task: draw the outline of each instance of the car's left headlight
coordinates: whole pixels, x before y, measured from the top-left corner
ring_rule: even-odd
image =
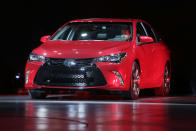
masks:
[[[110,62],[119,63],[124,61],[127,55],[126,53],[120,53],[118,54],[113,54],[105,56],[99,57],[94,60],[97,62]]]
[[[43,56],[38,55],[34,53],[30,53],[29,58],[29,60],[30,62],[35,61],[40,61],[45,62],[45,57]]]

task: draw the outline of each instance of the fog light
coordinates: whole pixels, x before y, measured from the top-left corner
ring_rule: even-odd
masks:
[[[30,70],[28,70],[27,72],[26,70],[26,74],[25,77],[26,75],[25,80],[25,84],[27,84],[29,80],[29,76]]]
[[[115,71],[112,71],[118,78],[122,86],[123,84],[124,86],[124,83],[122,77],[119,72]]]

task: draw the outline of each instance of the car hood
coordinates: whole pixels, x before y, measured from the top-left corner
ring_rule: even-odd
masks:
[[[46,57],[59,58],[93,58],[111,54],[115,53],[119,53],[131,46],[130,42],[125,41],[121,42],[123,41],[49,41],[39,46],[41,47],[36,48],[33,52],[39,55],[42,55]]]

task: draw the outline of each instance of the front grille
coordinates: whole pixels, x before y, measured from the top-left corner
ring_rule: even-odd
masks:
[[[93,59],[64,59],[48,58],[47,62],[41,66],[36,75],[34,81],[34,83],[38,85],[51,86],[73,87],[79,87],[98,86],[102,86],[106,85],[106,82],[104,77],[102,73],[96,65],[94,64]]]

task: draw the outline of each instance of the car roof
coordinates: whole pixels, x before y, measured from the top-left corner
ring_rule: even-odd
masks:
[[[129,22],[138,21],[142,21],[144,20],[136,19],[121,19],[107,18],[90,18],[86,19],[81,19],[71,20],[70,23],[77,22]]]

